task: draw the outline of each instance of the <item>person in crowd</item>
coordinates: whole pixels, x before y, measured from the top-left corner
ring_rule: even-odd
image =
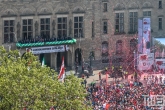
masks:
[[[101,80],[101,72],[99,72],[99,80]]]
[[[87,81],[88,80],[84,79],[84,83],[85,89],[87,86]]]
[[[156,75],[153,79],[153,76],[151,74],[150,78],[146,79],[148,78],[145,79],[146,81],[151,80],[151,82],[153,83],[147,83],[146,87],[140,82],[133,80],[130,81],[132,82],[126,81],[128,82],[122,82],[118,81],[107,84],[103,83],[100,85],[96,84],[94,80],[93,81],[91,84],[91,86],[87,87],[87,90],[89,93],[90,98],[86,99],[92,102],[93,110],[155,110],[155,107],[153,106],[150,107],[144,104],[144,95],[146,95],[154,97],[154,95],[160,95],[165,94],[165,87],[160,85],[161,84],[156,82],[156,81],[152,81],[154,79],[155,80]],[[165,78],[164,80],[163,79],[165,85]],[[160,80],[160,78],[156,79],[159,80]],[[101,79],[100,82],[102,81]]]

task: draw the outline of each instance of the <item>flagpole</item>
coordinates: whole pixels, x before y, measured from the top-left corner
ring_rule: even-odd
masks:
[[[64,60],[64,55],[62,58],[62,62],[60,72],[58,76],[59,77],[57,78],[62,80],[62,83],[65,77],[65,73]]]

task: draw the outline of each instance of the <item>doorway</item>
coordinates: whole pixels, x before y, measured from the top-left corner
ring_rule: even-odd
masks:
[[[41,64],[44,63],[44,65],[45,65],[50,67],[51,65],[50,66],[51,60],[51,53],[43,53],[39,55],[39,59]]]
[[[67,51],[65,52],[58,52],[57,55],[57,61],[56,59],[57,63],[57,68],[60,69],[61,68],[62,60],[63,55],[64,57],[64,66],[67,67],[68,66],[67,63],[67,53],[68,55]]]
[[[80,66],[82,62],[82,50],[79,48],[78,47],[75,51],[75,62],[77,62]]]

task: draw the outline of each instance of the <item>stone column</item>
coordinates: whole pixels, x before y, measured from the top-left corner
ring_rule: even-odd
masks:
[[[75,64],[74,66],[75,62],[75,50],[73,45],[71,46],[70,47],[71,53],[72,57],[71,55],[72,59],[71,64],[72,69],[74,69]]]
[[[37,21],[35,23],[35,36],[39,35],[38,34],[38,27],[39,25]]]
[[[57,53],[51,53],[51,68],[55,69],[56,71],[57,69],[57,64],[55,63],[57,63],[56,59],[57,57]]]

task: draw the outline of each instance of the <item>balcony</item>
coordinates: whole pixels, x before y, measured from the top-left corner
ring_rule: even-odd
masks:
[[[57,38],[53,37],[55,38],[48,38],[44,39],[40,38],[36,38],[32,39],[22,40],[17,43],[16,42],[16,47],[19,48],[31,47],[42,46],[58,45],[75,44],[76,43],[76,39],[74,39],[70,37],[61,38]]]

